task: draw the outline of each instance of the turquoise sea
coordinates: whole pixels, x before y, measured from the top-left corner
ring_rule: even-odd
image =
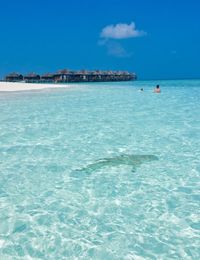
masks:
[[[200,259],[200,110],[200,80],[175,80],[173,81],[144,81],[90,84],[81,84],[72,88],[8,93],[0,92],[0,260],[19,259],[100,259],[104,260],[119,259]],[[162,93],[155,95],[152,91],[156,84],[160,84]],[[143,92],[137,91],[143,87]]]

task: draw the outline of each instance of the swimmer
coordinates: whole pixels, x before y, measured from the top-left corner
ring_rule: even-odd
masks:
[[[154,93],[161,93],[160,86],[158,84],[155,89],[154,87]]]

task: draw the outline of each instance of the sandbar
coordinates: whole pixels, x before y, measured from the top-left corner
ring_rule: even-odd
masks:
[[[6,92],[19,91],[36,90],[47,89],[64,88],[68,88],[77,86],[77,84],[46,84],[36,83],[38,84],[33,83],[15,82],[0,82],[0,92]]]

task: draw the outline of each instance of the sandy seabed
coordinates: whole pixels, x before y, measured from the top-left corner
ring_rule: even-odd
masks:
[[[45,89],[56,88],[67,88],[76,86],[77,85],[67,84],[35,84],[31,83],[17,82],[0,82],[0,92],[14,91],[18,91],[35,90]]]

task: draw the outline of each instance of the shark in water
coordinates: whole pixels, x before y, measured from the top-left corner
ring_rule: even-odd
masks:
[[[124,154],[124,155],[117,156],[112,158],[105,158],[98,160],[97,161],[93,163],[88,165],[85,167],[78,170],[79,171],[87,173],[91,173],[99,170],[105,167],[117,167],[123,165],[127,165],[132,167],[132,171],[135,172],[137,168],[138,167],[143,163],[149,162],[151,161],[158,160],[158,157],[154,155],[128,155]]]

